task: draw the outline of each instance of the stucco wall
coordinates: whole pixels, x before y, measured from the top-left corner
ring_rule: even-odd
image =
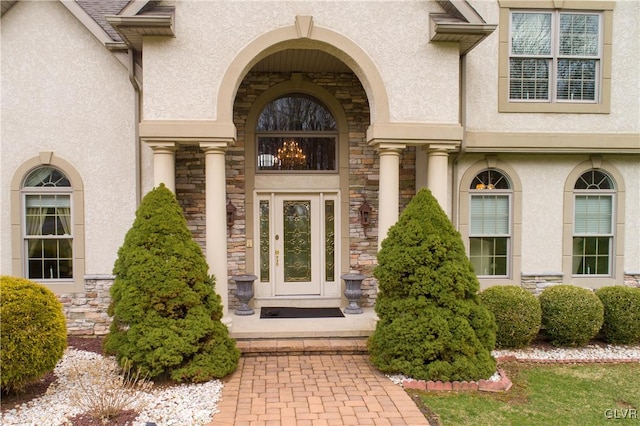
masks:
[[[294,25],[296,15],[313,15],[314,27],[328,29],[341,35],[356,44],[371,58],[382,77],[389,99],[391,121],[458,122],[458,46],[447,44],[434,45],[428,42],[429,11],[442,11],[435,2],[407,1],[311,2],[296,1],[292,2],[204,2],[183,1],[162,3],[176,6],[176,38],[145,38],[144,68],[146,93],[144,111],[146,119],[217,119],[216,100],[221,80],[234,58],[255,39],[277,29]],[[305,40],[303,45],[314,47],[313,41]]]
[[[2,186],[0,198],[1,238],[0,273],[11,274],[11,241],[9,185],[17,168],[27,160],[38,156],[40,151],[53,151],[54,155],[68,161],[81,175],[85,193],[85,249],[87,274],[110,274],[117,250],[133,220],[135,208],[134,111],[134,92],[127,76],[127,69],[59,2],[17,2],[2,19],[2,116],[0,158]]]
[[[497,158],[514,169],[522,185],[522,237],[521,241],[522,261],[522,275],[541,275],[557,274],[562,275],[563,223],[564,202],[563,195],[568,176],[578,165],[590,159],[588,155],[534,155],[500,154]],[[624,271],[629,274],[640,271],[640,231],[638,218],[640,214],[640,166],[637,156],[605,155],[602,161],[614,166],[624,179],[625,197],[626,204],[623,216],[625,223],[624,248]],[[472,165],[484,159],[484,154],[468,154],[460,163],[460,177]],[[514,277],[518,282],[520,277]]]
[[[503,132],[581,132],[604,133],[608,132],[629,133],[640,132],[640,80],[637,73],[640,68],[640,57],[637,53],[637,41],[640,37],[640,26],[637,21],[640,14],[640,1],[616,1],[613,16],[613,42],[611,88],[611,114],[560,114],[498,113],[498,37],[500,28],[470,52],[467,57],[467,86],[468,96],[466,129],[472,131]],[[498,1],[470,0],[470,3],[488,23],[498,24],[499,19]]]

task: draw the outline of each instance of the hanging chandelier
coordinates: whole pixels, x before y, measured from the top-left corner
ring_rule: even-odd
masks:
[[[292,139],[290,140],[285,140],[277,152],[277,157],[280,162],[281,169],[290,170],[297,170],[304,169],[306,164],[306,156],[296,141]]]

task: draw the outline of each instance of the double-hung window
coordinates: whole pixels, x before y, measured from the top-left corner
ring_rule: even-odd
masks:
[[[553,10],[555,11],[512,11],[510,23],[509,68],[509,101],[514,102],[570,102],[595,103],[599,101],[599,81],[601,73],[602,47],[602,17],[601,13]]]
[[[499,112],[534,113],[590,113],[605,114],[610,113],[611,95],[613,20],[615,1],[573,1],[553,2],[549,0],[499,0],[500,9],[499,28],[498,105]]]
[[[469,257],[478,276],[508,277],[510,272],[511,230],[511,200],[512,190],[509,181],[505,175],[495,169],[488,169],[476,175],[471,184],[470,191],[470,208]]]
[[[24,210],[23,244],[26,278],[41,281],[65,280],[73,278],[73,226],[71,210],[71,200],[72,190],[69,180],[62,172],[55,168],[47,166],[43,166],[32,171],[25,179],[22,189]]]
[[[590,170],[581,175],[574,187],[574,218],[572,274],[578,276],[592,275],[611,276],[611,266],[613,245],[614,213],[614,201],[615,191],[612,179],[602,171],[596,170]]]

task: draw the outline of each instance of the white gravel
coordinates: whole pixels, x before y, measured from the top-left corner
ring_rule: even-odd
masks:
[[[569,361],[573,360],[577,361],[584,360],[588,360],[593,361],[598,360],[611,361],[640,360],[640,345],[632,346],[622,346],[608,345],[604,346],[594,345],[587,345],[586,347],[578,348],[554,348],[548,349],[532,348],[528,348],[516,350],[496,350],[492,352],[493,357],[514,356],[518,359],[524,360],[555,361],[562,360]]]
[[[78,370],[87,371],[105,365],[112,364],[112,374],[117,377],[115,372],[116,366],[113,357],[105,358],[95,353],[68,348],[54,371],[58,379],[52,384],[44,395],[18,407],[2,414],[0,424],[5,425],[37,426],[46,425],[56,426],[69,424],[68,419],[85,411],[75,402],[74,394],[79,386],[79,380],[85,380],[82,386],[96,386],[99,390],[101,385],[95,378],[96,374],[85,374],[78,376]],[[159,426],[184,425],[202,425],[212,421],[214,413],[218,412],[217,403],[221,396],[223,385],[219,380],[213,380],[205,383],[192,385],[180,385],[138,393],[133,409],[141,410],[133,426],[144,426],[149,422],[155,423]],[[94,376],[93,380],[88,376]]]
[[[509,356],[513,356],[519,360],[544,361],[606,361],[635,361],[640,362],[640,345],[632,346],[625,346],[607,345],[603,346],[595,345],[589,345],[579,348],[551,348],[547,349],[535,348],[529,348],[513,350],[495,350],[491,352],[494,358]],[[400,374],[386,376],[395,384],[402,385],[404,381],[414,381],[414,379]],[[500,379],[500,375],[496,372],[489,380],[496,381]]]
[[[112,357],[104,359],[100,354],[72,349],[67,349],[63,358],[54,370],[58,380],[52,384],[44,395],[29,402],[20,407],[5,412],[0,418],[0,424],[5,425],[37,426],[44,425],[68,425],[67,419],[85,411],[74,402],[73,392],[77,390],[79,377],[73,373],[85,365],[85,369],[95,368],[99,365],[111,363],[115,372],[115,361]],[[219,380],[213,380],[202,384],[174,386],[140,393],[135,407],[140,413],[133,426],[145,426],[147,422],[155,423],[159,426],[188,425],[202,425],[212,421],[214,413],[218,412],[217,404],[221,396],[223,385]],[[640,360],[640,346],[601,346],[592,345],[582,348],[556,348],[548,349],[530,348],[518,350],[496,350],[492,352],[493,357],[514,356],[519,359],[540,360]],[[400,375],[388,375],[389,379],[400,386],[403,381],[413,379]],[[99,383],[85,383],[85,385],[101,386]]]

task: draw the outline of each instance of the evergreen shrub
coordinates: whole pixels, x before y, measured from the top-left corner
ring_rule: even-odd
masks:
[[[592,290],[571,285],[558,285],[544,289],[539,298],[542,311],[542,327],[553,345],[560,346],[580,347],[586,345],[598,332],[603,323],[604,309],[602,303]]]
[[[27,384],[43,377],[46,373],[51,372],[62,357],[67,344],[66,339],[66,324],[62,305],[52,291],[42,285],[26,279],[7,276],[0,276],[0,331],[1,387],[4,392],[12,392],[19,391]]]
[[[202,382],[225,376],[236,370],[240,354],[233,339],[229,337],[227,328],[221,321],[223,310],[220,297],[214,290],[214,278],[208,275],[208,266],[201,250],[189,231],[182,211],[173,193],[162,184],[145,196],[137,212],[133,227],[127,232],[113,269],[115,280],[111,290],[112,301],[107,312],[114,317],[109,332],[105,339],[105,352],[115,355],[121,367],[131,362],[133,368],[152,378],[165,375],[176,381]]]
[[[428,189],[422,189],[413,199],[402,213],[397,223],[391,227],[378,255],[378,264],[374,271],[379,287],[375,308],[379,318],[374,332],[369,340],[369,352],[372,363],[383,373],[397,373],[423,380],[475,380],[488,378],[495,372],[496,364],[490,353],[495,344],[496,325],[489,311],[478,300],[479,285],[471,264],[466,256],[461,237]]]
[[[600,288],[595,293],[604,306],[604,321],[601,330],[602,335],[605,341],[615,344],[631,344],[640,343],[640,288],[636,288],[624,286],[612,286]]]
[[[494,286],[486,289],[480,293],[480,300],[495,317],[497,327],[496,348],[521,348],[529,345],[539,332],[541,325],[541,311],[540,302],[533,294],[518,286],[510,285],[508,286]]]

